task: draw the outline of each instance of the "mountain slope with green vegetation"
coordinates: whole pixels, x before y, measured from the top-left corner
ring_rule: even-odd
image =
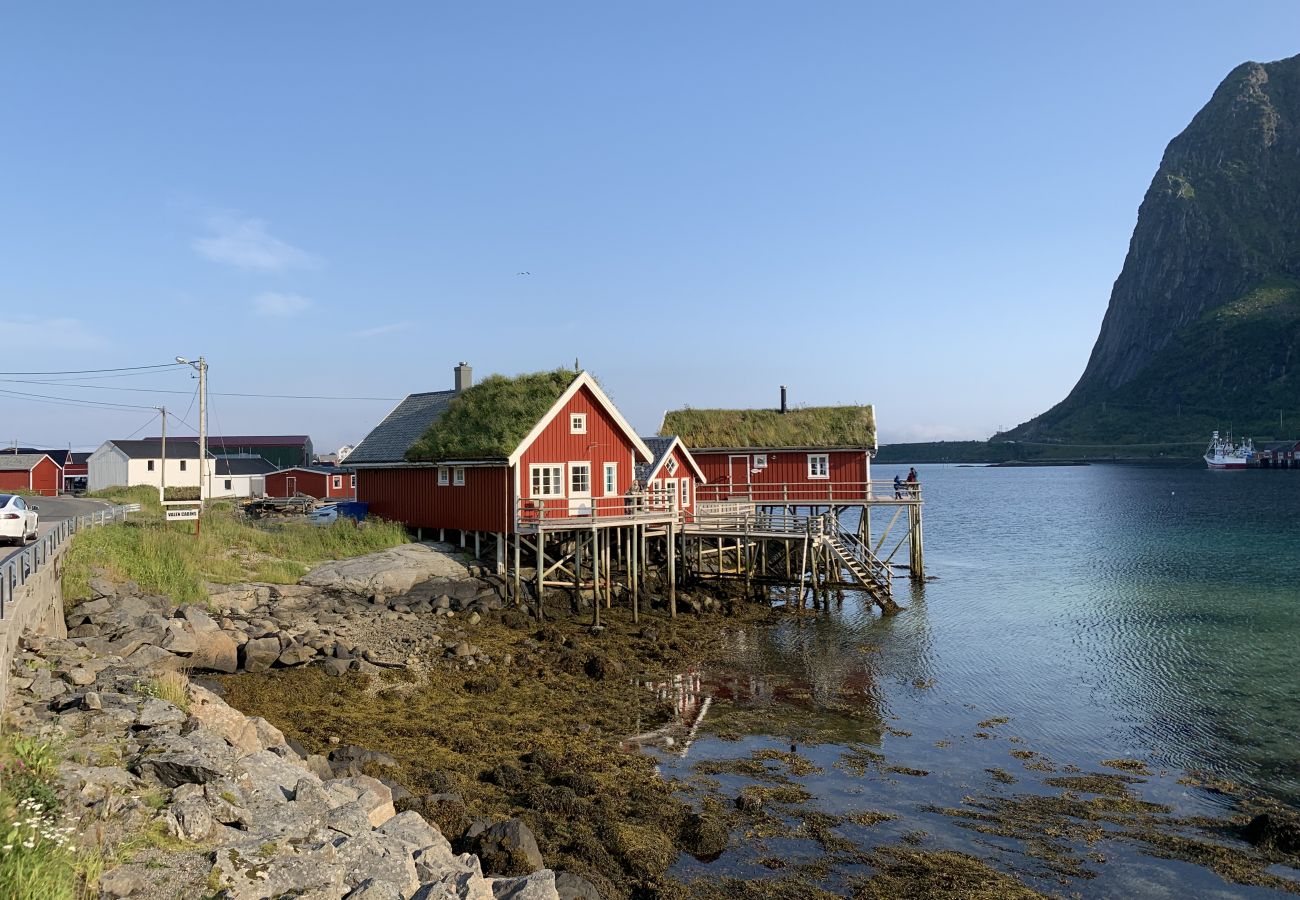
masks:
[[[1141,205],[1128,253],[1087,367],[1071,394],[1056,407],[995,439],[1050,443],[1118,443],[1204,441],[1215,427],[1262,439],[1300,435],[1300,186],[1300,60],[1299,56],[1272,63],[1246,63],[1232,71],[1183,133],[1171,142]]]

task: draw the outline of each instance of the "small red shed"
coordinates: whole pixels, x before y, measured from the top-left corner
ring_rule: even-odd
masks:
[[[284,498],[301,494],[323,500],[353,500],[356,495],[356,472],[350,468],[305,466],[288,468],[267,474],[265,478],[265,492],[267,497]]]
[[[689,447],[708,484],[697,491],[700,501],[741,500],[763,505],[826,505],[840,502],[857,503],[870,498],[870,462],[876,448],[874,411],[871,405],[786,409],[783,390],[782,408],[762,410],[686,409],[667,412],[660,433],[678,435]]]
[[[638,464],[636,472],[638,489],[648,492],[651,505],[656,508],[670,508],[674,498],[686,521],[693,521],[696,501],[700,486],[706,483],[704,472],[691,453],[677,436],[665,437],[648,437],[643,439],[655,457],[651,463]]]
[[[46,453],[7,453],[0,453],[0,491],[31,491],[44,496],[58,496],[62,485],[62,467]]]

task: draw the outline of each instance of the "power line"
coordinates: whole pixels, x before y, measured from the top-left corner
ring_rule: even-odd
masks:
[[[251,393],[209,392],[209,396],[222,396],[246,398],[307,400],[396,402],[402,398],[382,397],[306,395],[286,395]],[[0,378],[0,382],[114,391],[156,394],[184,395],[185,391],[172,389],[136,388],[80,384],[58,381],[47,381]]]
[[[156,413],[148,419],[145,423],[125,438],[122,440],[129,440],[133,438],[146,428],[156,419],[162,414]]]
[[[142,366],[108,368],[83,370],[71,370],[36,372],[0,372],[4,376],[16,375],[35,376],[67,375],[138,371],[154,369],[172,368],[179,364],[170,362],[165,364]]]
[[[140,409],[154,409],[152,406],[70,398],[20,392],[0,388],[0,395],[10,396],[21,399],[37,400],[59,404],[93,408]]]

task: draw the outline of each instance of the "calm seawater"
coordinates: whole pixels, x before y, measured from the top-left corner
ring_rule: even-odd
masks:
[[[926,803],[957,805],[965,793],[985,787],[988,766],[1017,767],[1002,736],[1013,734],[1057,764],[1097,771],[1103,759],[1138,757],[1172,774],[1152,781],[1147,794],[1185,813],[1223,813],[1228,802],[1176,783],[1180,771],[1207,771],[1294,803],[1300,800],[1300,488],[1300,472],[1133,468],[1109,466],[1014,469],[918,466],[925,492],[927,584],[897,583],[903,614],[882,620],[850,593],[842,606],[739,639],[719,686],[721,702],[765,702],[787,684],[807,685],[814,701],[857,691],[898,731],[878,741],[889,761],[930,771],[928,778],[898,778],[865,786],[833,765],[844,747],[831,743],[802,749],[825,773],[804,781],[827,812],[890,809],[905,816],[891,837],[919,827],[933,834],[934,845],[979,853],[977,843],[921,810]],[[1228,884],[1193,866],[1119,853],[1099,878],[1075,887],[1087,896],[1123,896],[1137,889],[1149,896],[1255,896],[1263,891]],[[788,747],[792,734],[773,726],[770,734],[748,733],[739,741],[718,739],[703,729],[686,753],[659,751],[665,774],[686,777],[700,760],[745,757],[755,749]],[[743,877],[765,874],[741,850],[716,863]],[[1006,716],[996,740],[979,739],[979,721]],[[677,868],[684,878],[707,877],[711,867],[685,859]],[[889,480],[907,467],[876,466],[873,476]],[[740,671],[754,677],[737,686]]]

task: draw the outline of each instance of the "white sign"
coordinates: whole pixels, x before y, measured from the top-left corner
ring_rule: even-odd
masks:
[[[165,511],[166,521],[179,521],[177,520],[191,521],[199,519],[200,510],[196,507],[191,508],[177,509],[169,509]]]

